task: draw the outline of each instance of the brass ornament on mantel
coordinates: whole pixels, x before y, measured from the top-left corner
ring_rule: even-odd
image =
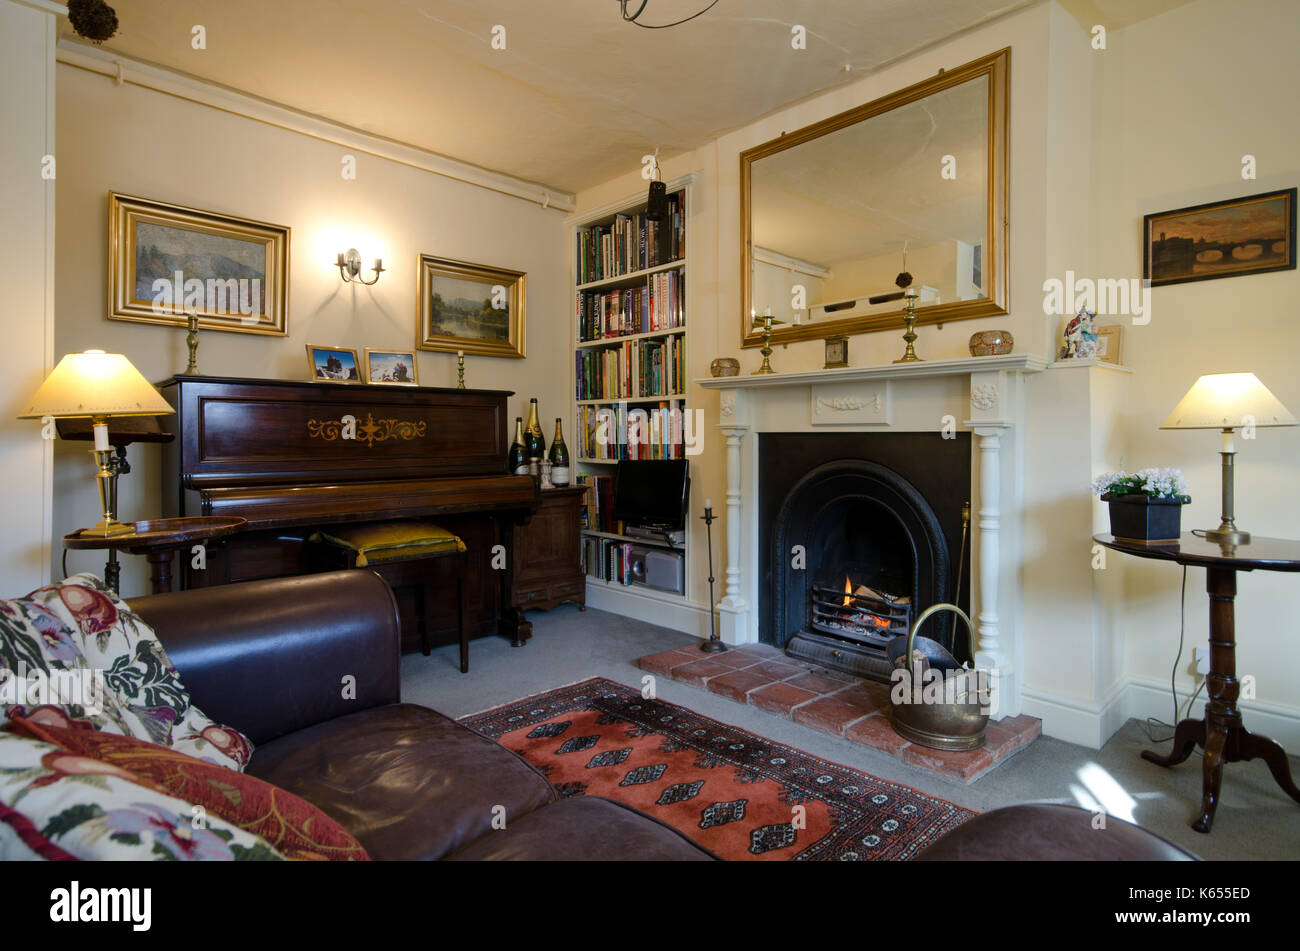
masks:
[[[197,354],[199,342],[199,325],[197,312],[191,308],[187,315],[187,331],[186,342],[188,350],[188,363],[185,371],[185,375],[199,375],[197,360]]]
[[[924,362],[915,352],[914,343],[917,338],[915,328],[916,316],[915,309],[918,293],[915,288],[909,287],[904,292],[906,303],[904,314],[904,320],[906,331],[903,337],[906,343],[906,348],[903,356],[892,362],[897,363]]]
[[[770,357],[773,351],[771,345],[772,334],[774,325],[786,322],[775,318],[769,312],[761,317],[754,315],[752,324],[754,328],[762,327],[763,345],[761,351],[763,362],[759,369],[755,371],[751,375],[771,374],[775,373],[770,363]]]

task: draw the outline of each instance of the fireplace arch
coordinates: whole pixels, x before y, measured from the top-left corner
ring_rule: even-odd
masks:
[[[777,510],[769,562],[773,581],[771,643],[793,655],[874,679],[888,680],[889,667],[882,646],[899,626],[862,637],[845,635],[827,627],[824,615],[814,613],[814,589],[824,595],[827,587],[839,588],[847,577],[854,591],[861,586],[907,601],[907,622],[931,604],[952,599],[953,571],[949,545],[936,510],[912,482],[884,464],[862,459],[837,459],[814,467],[791,487]],[[951,647],[951,631],[940,616],[927,621],[921,633]]]

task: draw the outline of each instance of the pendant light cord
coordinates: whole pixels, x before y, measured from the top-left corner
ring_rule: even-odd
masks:
[[[697,13],[682,19],[670,23],[654,25],[640,23],[637,19],[648,4],[649,0],[643,0],[635,13],[629,16],[626,11],[627,5],[627,0],[620,0],[622,11],[622,16],[625,21],[630,22],[639,27],[647,29],[663,29],[673,27],[690,21],[706,13],[716,5],[719,0],[712,0],[707,7]]]

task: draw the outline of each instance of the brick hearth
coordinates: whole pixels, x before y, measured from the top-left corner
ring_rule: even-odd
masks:
[[[988,724],[985,747],[963,752],[936,750],[914,744],[895,733],[890,722],[889,687],[791,658],[769,645],[750,644],[719,654],[705,654],[693,646],[645,656],[637,662],[642,669],[710,692],[726,698],[893,755],[908,764],[971,783],[1039,737],[1042,721],[1024,714]]]

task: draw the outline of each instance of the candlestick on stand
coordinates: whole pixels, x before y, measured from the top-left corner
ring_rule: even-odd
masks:
[[[465,370],[464,352],[457,350],[458,374],[458,389],[466,389],[464,378]]]
[[[776,319],[772,316],[769,308],[763,317],[753,316],[752,321],[752,327],[756,329],[761,327],[763,332],[763,346],[761,350],[763,361],[759,369],[755,371],[750,375],[772,374],[775,372],[770,363],[770,357],[773,351],[771,345],[773,325],[786,323],[784,321]]]
[[[715,518],[713,514],[710,499],[705,499],[705,514],[701,517],[706,524],[709,572],[709,608],[711,632],[709,640],[701,643],[700,650],[707,653],[718,653],[728,650],[727,646],[717,636],[714,600],[714,581],[711,538],[711,525]]]
[[[187,334],[186,341],[189,353],[188,364],[185,371],[185,375],[198,375],[197,356],[199,341],[199,329],[197,312],[192,308],[187,314]]]

